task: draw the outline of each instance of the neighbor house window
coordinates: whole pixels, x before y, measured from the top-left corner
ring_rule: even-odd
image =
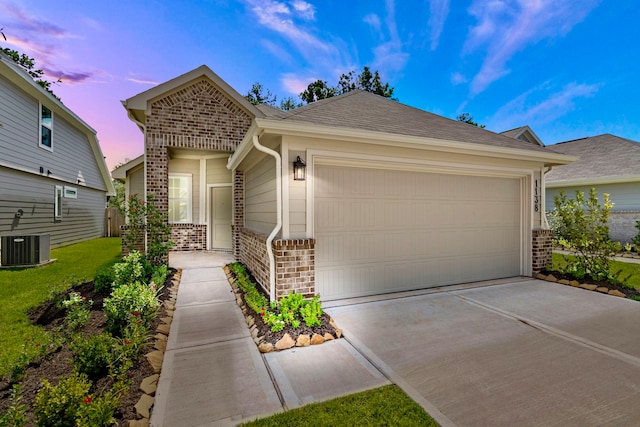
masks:
[[[191,175],[171,174],[169,177],[169,182],[168,219],[170,223],[188,223],[192,222],[191,206],[192,192],[192,179]]]
[[[53,115],[51,110],[45,106],[41,104],[40,113],[40,146],[44,148],[49,150],[53,150],[52,141]]]
[[[61,186],[55,186],[54,209],[54,218],[57,219],[61,219],[62,217],[62,213],[63,191],[63,187]]]

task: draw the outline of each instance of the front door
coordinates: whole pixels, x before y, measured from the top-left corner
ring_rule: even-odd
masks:
[[[232,236],[231,229],[232,207],[232,190],[231,186],[226,186],[222,187],[212,187],[210,191],[210,204],[209,209],[210,215],[209,228],[211,249],[231,249]]]

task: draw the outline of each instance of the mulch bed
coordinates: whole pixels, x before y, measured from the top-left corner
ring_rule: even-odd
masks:
[[[612,283],[606,280],[597,280],[593,279],[589,276],[585,276],[584,278],[580,279],[575,279],[572,275],[551,270],[543,269],[540,274],[548,275],[552,275],[559,280],[565,279],[571,281],[575,280],[581,283],[591,284],[596,285],[599,287],[605,287],[611,290],[617,290],[625,294],[627,298],[640,297],[640,290],[633,288],[627,287],[623,285],[617,284]]]
[[[27,368],[24,378],[18,382],[21,388],[22,402],[28,409],[26,426],[35,426],[32,415],[37,392],[42,386],[42,379],[46,379],[52,384],[57,384],[61,378],[66,377],[73,372],[72,354],[66,344],[59,348],[53,350],[47,355],[31,362]],[[142,352],[141,356],[127,374],[130,379],[131,385],[126,395],[121,399],[120,404],[114,415],[119,426],[128,426],[128,420],[135,420],[137,416],[135,405],[143,394],[138,388],[143,379],[153,374],[153,370],[143,355],[154,350],[152,340]],[[109,296],[108,292],[99,293],[94,291],[94,282],[88,282],[68,290],[79,292],[88,299],[93,301],[89,323],[79,331],[87,335],[103,333],[106,321],[106,316],[103,311],[103,299]],[[32,323],[50,331],[64,322],[65,310],[58,308],[50,302],[46,302],[41,305],[32,309],[28,313],[29,318]],[[11,404],[10,398],[13,385],[4,377],[0,382],[0,413],[4,413]],[[90,392],[94,393],[110,389],[113,384],[111,378],[106,376],[95,381]],[[176,271],[171,268],[165,284],[159,295],[160,301],[168,300],[171,280]],[[154,331],[160,323],[161,313],[152,323],[150,331]]]

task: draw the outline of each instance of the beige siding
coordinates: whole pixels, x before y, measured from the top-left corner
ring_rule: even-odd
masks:
[[[228,158],[218,158],[214,159],[206,159],[206,166],[207,176],[206,180],[207,184],[226,184],[232,182],[231,171],[227,169],[226,165]]]
[[[262,160],[251,168],[245,175],[245,227],[251,230],[262,233],[268,233],[272,231],[276,223],[276,193],[275,160],[270,156],[265,156]]]
[[[144,189],[144,167],[140,165],[140,167],[132,171],[128,174],[127,180],[129,188],[129,195],[137,195],[138,198],[143,199],[145,198]]]
[[[306,161],[306,156],[304,151],[289,151],[289,160],[288,165],[289,173],[287,182],[289,186],[289,226],[290,238],[302,238],[306,237],[306,181],[297,181],[293,180],[293,163],[298,155]]]
[[[199,218],[200,196],[199,198],[200,190],[200,161],[191,159],[171,159],[169,162],[169,174],[188,174],[192,176],[192,223],[196,224],[205,223],[206,219],[204,218]]]
[[[609,194],[611,201],[615,203],[612,211],[635,211],[640,210],[640,182],[634,183],[603,184],[594,186],[601,200],[604,193]],[[588,195],[592,186],[583,186],[579,187],[551,188],[546,189],[546,211],[553,210],[555,205],[554,200],[554,196],[558,195],[562,189],[568,198],[574,198],[576,190],[582,191],[586,195]]]

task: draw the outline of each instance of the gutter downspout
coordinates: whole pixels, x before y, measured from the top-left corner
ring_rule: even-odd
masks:
[[[542,177],[541,188],[543,188],[545,197],[541,200],[543,201],[542,205],[543,209],[541,209],[541,213],[543,221],[543,229],[547,230],[551,229],[550,228],[546,215],[546,174],[547,174],[552,171],[553,166],[549,166],[547,170],[545,172],[543,169],[541,176]]]
[[[282,226],[282,188],[281,165],[281,157],[277,152],[260,144],[257,135],[253,135],[253,145],[258,150],[274,157],[276,164],[276,198],[277,208],[276,217],[277,222],[276,225],[266,240],[266,247],[269,259],[270,283],[270,303],[275,301],[276,286],[275,265],[275,259],[272,247],[272,242]]]

